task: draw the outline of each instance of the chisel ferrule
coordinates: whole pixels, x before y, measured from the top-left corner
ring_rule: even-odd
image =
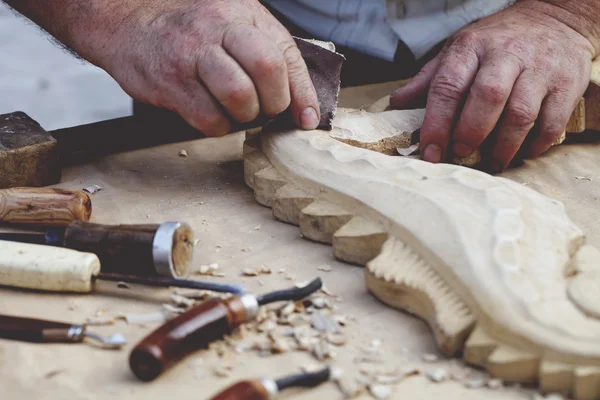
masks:
[[[277,384],[274,380],[263,378],[264,379],[260,379],[260,382],[269,396],[269,400],[274,398],[279,394],[279,390]]]
[[[246,312],[246,316],[245,320],[248,321],[255,319],[258,315],[259,311],[259,305],[256,296],[249,294],[245,294],[240,297],[240,301],[243,305]]]
[[[159,226],[154,237],[152,245],[152,251],[155,267],[158,274],[168,277],[175,277],[187,275],[188,265],[191,258],[191,252],[180,249],[177,245],[178,241],[178,235],[181,230],[191,232],[191,228],[187,224],[180,222],[165,222]],[[185,268],[179,265],[179,263],[185,263]],[[186,273],[181,274],[182,268]],[[182,254],[184,252],[187,254]]]

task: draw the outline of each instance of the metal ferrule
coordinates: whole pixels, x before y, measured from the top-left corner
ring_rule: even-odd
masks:
[[[68,330],[67,335],[69,339],[73,342],[81,342],[83,339],[85,335],[85,327],[82,325],[72,325]]]
[[[268,379],[265,378],[260,380],[261,383],[269,395],[269,399],[275,398],[279,393],[279,390],[277,385],[275,381]]]
[[[173,261],[173,241],[176,231],[182,226],[182,222],[165,222],[158,227],[153,240],[153,256],[156,272],[161,275],[172,278],[178,278]]]
[[[259,305],[257,299],[254,295],[250,294],[245,294],[240,297],[240,300],[244,307],[246,311],[246,321],[250,321],[255,319],[258,315],[259,311]]]

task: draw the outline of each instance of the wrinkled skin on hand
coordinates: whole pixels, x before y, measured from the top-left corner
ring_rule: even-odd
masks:
[[[405,86],[399,89],[390,99],[392,108],[404,108],[425,94],[427,98],[426,115],[421,131],[422,159],[435,163],[445,160],[449,153],[464,158],[481,145],[494,129],[497,136],[491,138],[491,154],[487,154],[490,169],[496,171],[506,168],[528,136],[534,134],[525,154],[532,158],[541,155],[562,135],[577,103],[589,84],[592,63],[596,50],[588,39],[549,13],[547,4],[533,1],[519,3],[465,28],[449,40],[436,58],[431,61]]]
[[[109,72],[128,94],[137,100],[175,111],[191,125],[208,136],[219,136],[231,131],[231,121],[248,122],[254,120],[261,112],[271,118],[290,107],[296,123],[306,129],[315,129],[320,117],[317,96],[303,59],[290,34],[257,0],[181,0],[175,1],[149,0],[144,2],[123,21],[111,41],[113,49],[111,56],[99,60],[100,66]]]

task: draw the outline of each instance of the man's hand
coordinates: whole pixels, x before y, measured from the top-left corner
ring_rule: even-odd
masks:
[[[6,0],[9,4],[33,20],[83,57],[110,73],[127,93],[137,100],[176,111],[192,126],[209,136],[217,136],[229,132],[232,120],[247,122],[254,120],[261,112],[267,116],[275,116],[290,107],[297,125],[306,129],[316,129],[320,119],[318,99],[305,63],[292,37],[282,25],[256,0],[85,0]]]
[[[431,61],[405,86],[399,89],[391,98],[392,108],[403,108],[428,91],[425,119],[421,131],[422,159],[436,163],[444,160],[450,151],[460,157],[465,157],[478,148],[496,126],[498,130],[492,148],[490,167],[497,171],[507,167],[538,120],[539,126],[528,150],[529,157],[536,157],[546,151],[563,133],[570,116],[589,83],[592,59],[599,53],[598,43],[584,27],[586,18],[577,16],[567,9],[540,1],[524,0],[494,15],[470,25],[451,38],[437,57]]]

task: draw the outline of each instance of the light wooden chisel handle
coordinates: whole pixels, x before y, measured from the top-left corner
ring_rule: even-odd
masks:
[[[58,247],[4,241],[0,241],[0,285],[37,290],[65,292],[91,292],[93,285],[93,277],[100,273],[100,261],[96,255]]]
[[[89,196],[82,191],[72,191],[53,188],[28,188],[22,187],[0,190],[0,222],[22,224],[65,226],[75,221],[90,221],[92,206]]]

